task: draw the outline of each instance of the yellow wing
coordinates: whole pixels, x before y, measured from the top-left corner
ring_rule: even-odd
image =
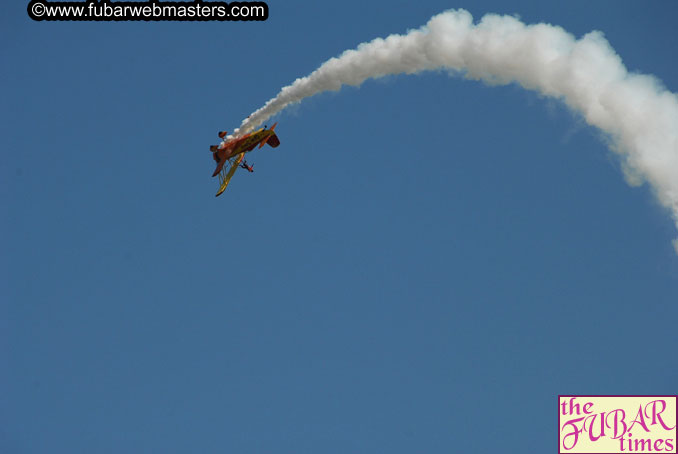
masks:
[[[227,173],[223,170],[219,175],[220,183],[220,187],[218,191],[215,196],[221,195],[225,190],[238,167],[244,158],[244,153],[240,153],[235,159],[232,163]]]

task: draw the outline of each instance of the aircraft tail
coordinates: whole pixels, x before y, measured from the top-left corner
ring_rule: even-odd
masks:
[[[278,147],[280,144],[279,138],[278,138],[276,134],[274,134],[268,139],[267,144],[274,148]]]
[[[262,148],[267,142],[270,146],[274,148],[280,145],[280,142],[275,132],[273,134],[268,137],[260,143],[258,148]],[[277,121],[270,129],[269,131],[275,131],[274,130],[277,125]]]
[[[258,148],[262,148],[265,144],[269,144],[270,146],[274,148],[280,145],[280,141],[275,133],[273,133],[273,134],[269,136],[260,143]]]

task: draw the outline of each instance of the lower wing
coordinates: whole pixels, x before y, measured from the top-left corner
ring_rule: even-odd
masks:
[[[244,158],[244,153],[240,153],[235,159],[232,163],[227,173],[223,170],[219,175],[220,182],[220,186],[218,191],[215,196],[219,196],[224,192],[228,185],[235,172]]]

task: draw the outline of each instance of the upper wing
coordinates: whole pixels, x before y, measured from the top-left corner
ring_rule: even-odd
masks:
[[[219,176],[219,178],[221,183],[218,191],[215,196],[221,195],[225,190],[238,167],[244,158],[244,153],[240,153],[235,159],[232,163],[230,168],[225,175],[223,170]]]

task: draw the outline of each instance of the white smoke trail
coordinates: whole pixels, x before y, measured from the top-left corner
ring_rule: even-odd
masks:
[[[678,229],[678,95],[668,91],[652,76],[629,73],[618,56],[600,32],[591,32],[578,40],[560,27],[546,24],[527,25],[513,17],[488,14],[475,26],[470,13],[464,10],[452,10],[434,16],[426,26],[403,35],[392,35],[384,39],[379,38],[359,46],[325,62],[307,77],[299,78],[243,121],[235,136],[247,133],[289,105],[328,90],[337,91],[344,85],[358,86],[367,79],[402,73],[411,74],[426,70],[446,69],[465,73],[465,77],[501,85],[516,82],[543,95],[561,99],[569,107],[583,116],[586,121],[609,135],[611,149],[619,155],[629,184],[636,185],[648,182],[662,205],[669,209]],[[672,242],[678,254],[678,238]]]

